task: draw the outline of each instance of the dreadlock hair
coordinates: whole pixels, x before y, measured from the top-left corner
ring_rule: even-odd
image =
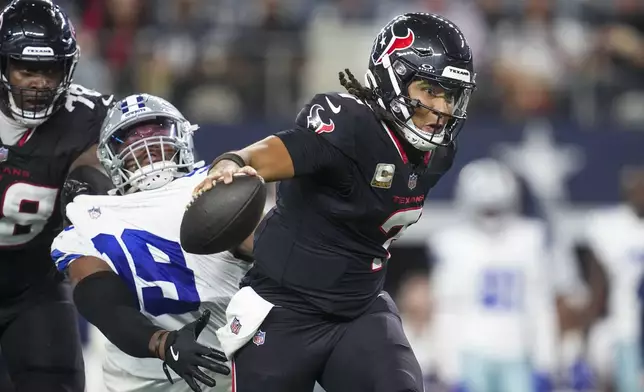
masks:
[[[373,111],[379,121],[383,121],[389,124],[396,124],[396,119],[393,114],[381,106],[377,101],[379,98],[373,90],[364,86],[359,82],[348,68],[343,72],[339,72],[339,80],[341,85],[346,89],[348,93],[355,96],[369,106]]]

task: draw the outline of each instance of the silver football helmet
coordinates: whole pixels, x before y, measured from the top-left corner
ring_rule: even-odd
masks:
[[[135,94],[115,103],[109,111],[102,125],[98,149],[98,158],[114,183],[117,192],[123,194],[160,188],[175,179],[192,171],[194,167],[194,158],[192,134],[199,127],[188,122],[179,110],[164,99],[148,94]]]
[[[484,230],[493,233],[504,227],[507,222],[518,214],[520,210],[520,183],[510,168],[498,161],[491,158],[483,158],[469,163],[460,171],[457,181],[455,192],[455,201],[469,219],[483,226]]]
[[[520,185],[514,173],[504,164],[492,158],[483,158],[471,162],[464,166],[458,177],[455,192],[455,201],[464,209],[473,213],[482,213],[488,211],[515,211],[519,209],[520,199]]]

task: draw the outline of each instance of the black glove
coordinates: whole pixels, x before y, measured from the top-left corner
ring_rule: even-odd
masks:
[[[113,188],[113,184],[107,175],[92,166],[79,166],[69,173],[62,187],[60,198],[60,205],[65,228],[71,224],[68,220],[66,214],[66,208],[67,204],[71,203],[76,196],[81,195],[100,195],[107,194],[108,191]]]
[[[66,215],[66,206],[77,196],[82,194],[89,195],[93,194],[93,191],[88,183],[69,178],[64,182],[62,190],[61,189],[60,205],[63,218],[64,227],[71,225]]]
[[[76,180],[77,179],[67,178],[63,186],[62,193],[64,197],[65,201],[70,202],[77,196],[83,194],[93,194],[95,193],[91,187],[87,182]]]
[[[184,379],[193,391],[200,392],[201,388],[197,384],[195,380],[199,381],[209,387],[213,387],[217,384],[214,379],[204,373],[199,367],[202,367],[221,374],[226,375],[230,374],[230,368],[224,364],[227,360],[225,354],[217,350],[202,345],[196,342],[198,337],[209,321],[211,311],[207,310],[195,321],[186,325],[179,330],[169,332],[165,342],[165,360],[163,364],[163,369],[169,381],[173,383],[171,376],[167,368],[168,366],[175,372]]]

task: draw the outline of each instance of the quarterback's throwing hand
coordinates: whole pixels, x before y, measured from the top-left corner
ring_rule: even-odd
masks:
[[[235,176],[244,175],[257,176],[257,172],[253,167],[249,166],[239,167],[235,162],[225,160],[220,162],[210,170],[208,175],[200,184],[196,186],[193,192],[193,196],[197,196],[211,189],[218,182],[222,182],[225,184],[230,184],[233,180]]]
[[[224,353],[202,345],[196,342],[197,338],[209,321],[210,315],[210,311],[206,310],[197,320],[176,331],[170,331],[166,339],[165,345],[163,369],[169,381],[173,382],[167,367],[169,367],[186,381],[186,382],[194,392],[200,392],[201,390],[196,381],[198,381],[209,387],[213,387],[217,384],[214,379],[203,372],[199,367],[205,368],[214,372],[226,375],[230,374],[230,369],[225,364],[227,359]]]

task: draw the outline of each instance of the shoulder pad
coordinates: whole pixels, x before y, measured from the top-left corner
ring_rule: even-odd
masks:
[[[58,129],[66,129],[63,138],[58,145],[64,155],[71,154],[72,161],[98,141],[101,126],[109,108],[113,103],[113,96],[104,94],[72,83],[67,93],[64,104],[43,126],[52,127]]]
[[[364,109],[369,110],[367,106],[355,97],[349,94],[329,93],[324,94],[318,94],[313,97],[310,102],[305,105],[297,116],[296,123],[300,127],[308,129],[319,134],[330,133],[335,131],[339,128],[351,128],[355,121],[355,119]]]
[[[104,116],[109,108],[113,103],[114,99],[114,95],[106,95],[91,89],[89,89],[77,84],[71,84],[67,94],[67,96],[64,107],[67,111],[72,112],[78,108],[83,108],[91,111],[96,110]]]

